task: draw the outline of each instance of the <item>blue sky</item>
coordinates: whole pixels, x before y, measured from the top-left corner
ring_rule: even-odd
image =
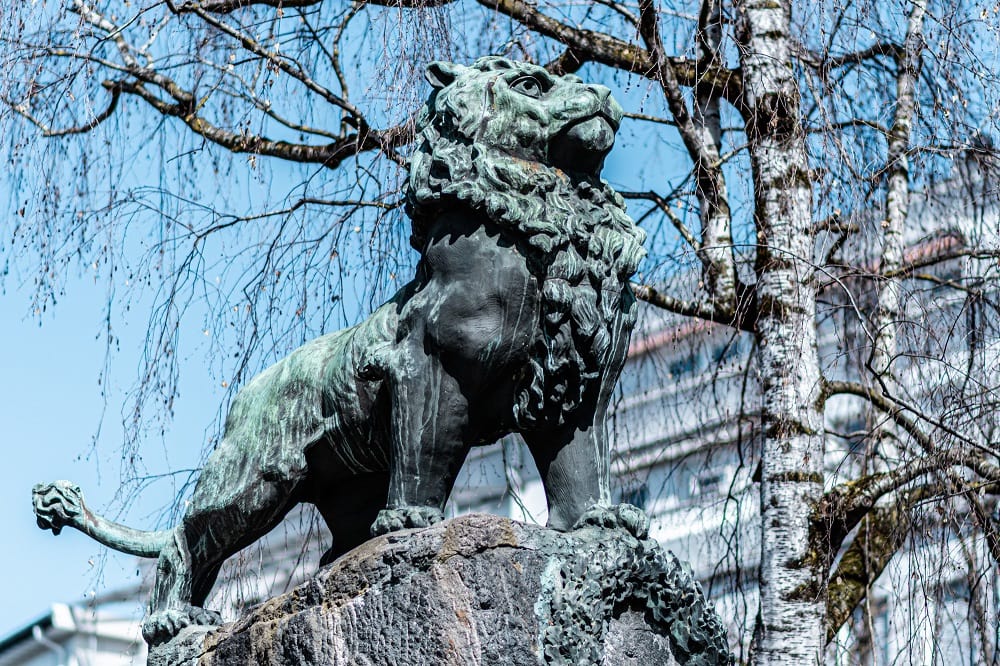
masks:
[[[81,485],[89,504],[99,510],[115,505],[114,496],[119,486],[121,415],[128,387],[134,383],[139,350],[144,337],[147,312],[140,310],[120,326],[121,350],[114,358],[109,377],[107,411],[97,381],[106,358],[102,338],[104,288],[85,276],[70,280],[58,306],[41,320],[31,314],[29,293],[11,280],[0,298],[0,366],[3,370],[0,393],[6,460],[0,471],[0,528],[6,547],[0,550],[0,569],[4,578],[5,603],[0,606],[0,637],[44,613],[52,601],[75,602],[89,596],[136,583],[136,558],[114,554],[75,530],[66,530],[57,537],[36,527],[29,494],[33,483],[67,478]],[[196,465],[202,441],[223,397],[202,363],[186,362],[174,421],[164,440],[179,443],[168,460],[173,469]],[[154,484],[125,512],[126,520],[136,527],[152,527],[173,497],[169,483]],[[163,446],[152,440],[142,447],[146,467],[162,471],[168,468]],[[92,447],[100,425],[100,436]]]

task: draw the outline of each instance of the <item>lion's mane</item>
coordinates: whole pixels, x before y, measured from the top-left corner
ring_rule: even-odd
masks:
[[[418,118],[419,146],[411,158],[406,207],[413,223],[412,245],[422,251],[426,227],[442,210],[459,205],[484,214],[516,242],[541,286],[540,333],[532,349],[529,372],[522,377],[513,409],[514,422],[524,430],[560,424],[598,387],[596,380],[620,343],[612,338],[630,330],[636,318],[636,303],[627,282],[645,254],[642,245],[645,235],[627,215],[622,197],[598,177],[572,176],[550,165],[520,159],[473,140],[471,127],[482,114],[481,101],[468,94],[455,95],[447,88],[433,93]],[[479,58],[471,67],[483,71],[517,66],[503,58]]]

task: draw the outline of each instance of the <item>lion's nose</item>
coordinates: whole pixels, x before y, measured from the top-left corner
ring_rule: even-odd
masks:
[[[613,97],[610,89],[605,86],[597,84],[589,84],[588,89],[596,95],[600,103],[599,112],[603,115],[612,120],[616,126],[620,123],[623,113],[623,109]]]
[[[602,102],[611,96],[611,91],[608,87],[598,84],[587,84],[587,88],[597,96]]]

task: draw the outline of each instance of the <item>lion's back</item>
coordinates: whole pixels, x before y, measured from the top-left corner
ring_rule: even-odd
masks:
[[[359,365],[371,346],[376,345],[389,333],[384,306],[361,324],[311,340],[253,378],[235,397],[226,420],[224,437],[207,462],[202,475],[202,482],[211,477],[227,480],[225,485],[235,493],[251,486],[261,479],[280,484],[296,484],[307,472],[306,453],[308,448],[324,439],[334,438],[345,423],[364,417],[357,393]],[[225,503],[225,497],[216,497],[212,503]],[[337,408],[331,411],[331,402]]]

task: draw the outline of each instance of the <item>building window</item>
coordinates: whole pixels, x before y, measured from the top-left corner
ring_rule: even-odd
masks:
[[[645,509],[649,496],[648,486],[645,482],[641,484],[630,486],[621,490],[619,497],[619,503],[625,503],[633,505],[641,509]]]
[[[724,343],[718,345],[711,350],[711,358],[714,364],[719,365],[726,363],[737,358],[740,353],[740,341],[737,339],[732,339]]]
[[[690,483],[690,495],[693,497],[719,493],[721,491],[724,479],[724,473],[720,470],[712,469],[708,469],[692,476]]]
[[[692,373],[695,369],[697,364],[697,353],[687,353],[670,361],[668,365],[668,372],[670,376],[675,378]]]

